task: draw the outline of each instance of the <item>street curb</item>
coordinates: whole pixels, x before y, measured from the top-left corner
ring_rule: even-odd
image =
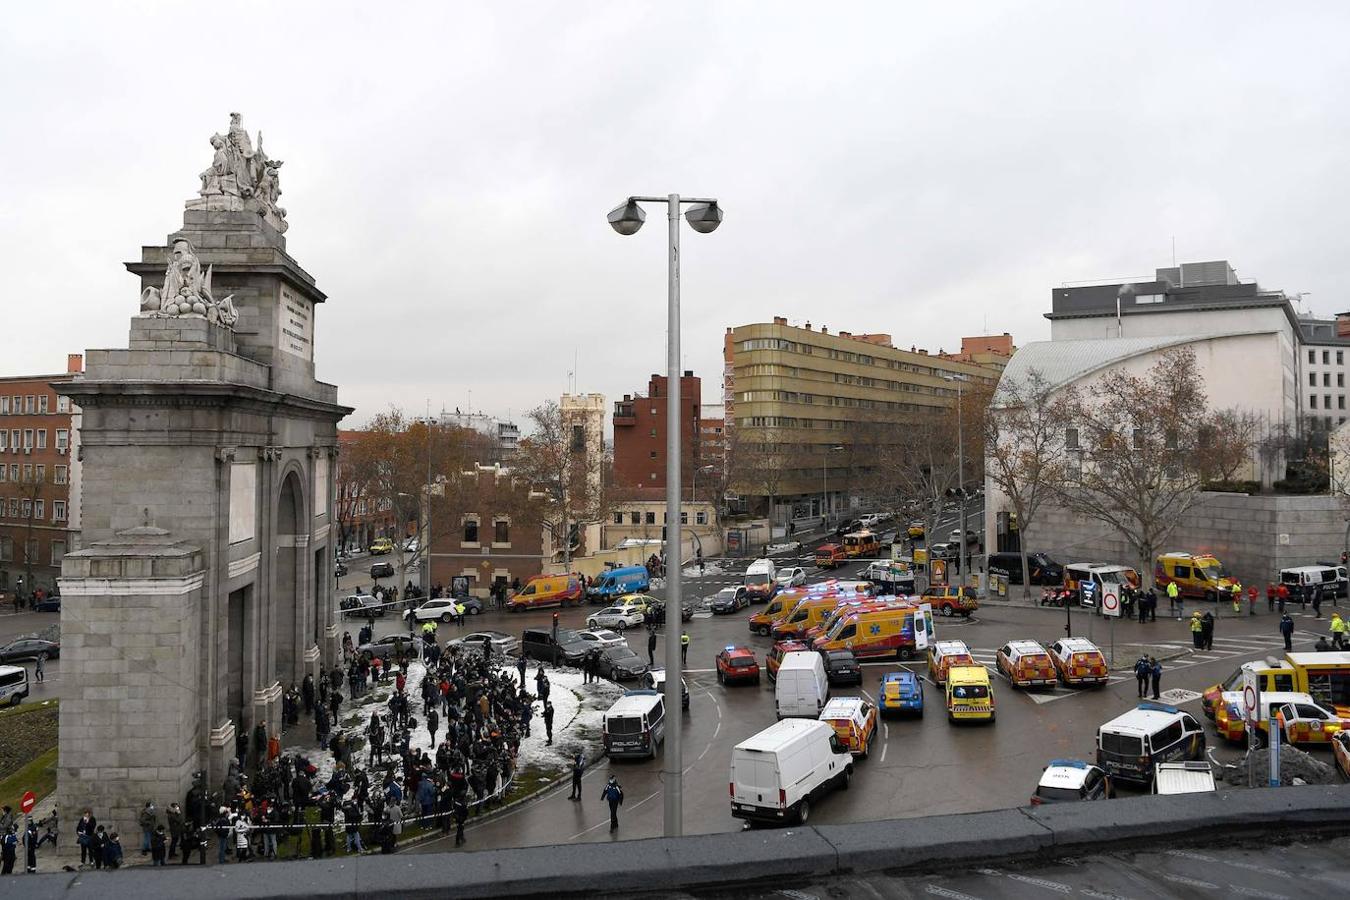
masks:
[[[1233,841],[1236,837],[1263,834],[1350,834],[1350,784],[1251,790],[1231,789],[1209,794],[1142,797],[1098,803],[1063,804],[898,820],[622,841],[461,852],[414,863],[405,856],[385,855],[186,871],[177,866],[158,871],[140,867],[114,875],[47,874],[0,880],[0,888],[22,889],[26,900],[41,900],[96,895],[99,900],[140,900],[146,896],[192,896],[196,900],[357,897],[372,894],[410,898],[530,896],[631,895],[659,891],[733,888],[738,885],[801,884],[804,880],[874,872],[933,873],[985,863],[1018,863],[1069,855]]]

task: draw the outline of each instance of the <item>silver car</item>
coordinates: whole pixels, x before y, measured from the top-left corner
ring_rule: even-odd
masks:
[[[462,652],[473,654],[478,654],[482,652],[483,642],[485,638],[489,641],[494,656],[516,655],[519,649],[519,640],[514,636],[496,631],[485,630],[472,633],[447,642],[446,647],[460,647]]]
[[[605,629],[597,629],[595,630],[585,630],[577,632],[578,636],[592,647],[603,650],[609,647],[622,645],[626,643],[625,638],[613,631]]]

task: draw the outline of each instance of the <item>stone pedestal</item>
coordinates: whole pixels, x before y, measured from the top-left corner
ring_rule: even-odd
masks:
[[[127,835],[133,834],[136,817],[145,801],[153,798],[160,807],[185,795],[197,766],[202,724],[196,686],[206,568],[202,549],[178,540],[163,529],[138,526],[67,555],[63,563],[62,677],[65,695],[61,703],[58,807],[70,818],[87,806]]]

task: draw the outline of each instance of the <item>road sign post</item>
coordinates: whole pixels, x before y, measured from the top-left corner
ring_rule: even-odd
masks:
[[[1259,718],[1260,702],[1260,691],[1259,676],[1255,670],[1246,667],[1243,671],[1243,686],[1242,697],[1244,718],[1248,740],[1248,787],[1255,787],[1254,768],[1255,756],[1253,752],[1257,745],[1257,722]],[[1278,744],[1278,737],[1274,736],[1272,743]]]

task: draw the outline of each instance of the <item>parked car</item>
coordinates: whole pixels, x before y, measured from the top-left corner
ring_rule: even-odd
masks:
[[[666,605],[664,601],[656,598],[651,598],[647,604],[650,610],[653,624],[664,624],[666,620]],[[682,600],[680,620],[686,622],[692,620],[695,609],[695,604],[693,600]]]
[[[921,680],[912,672],[903,670],[886,673],[882,678],[877,696],[879,712],[883,715],[890,713],[912,713],[922,718],[924,710],[924,699]]]
[[[616,632],[606,629],[597,629],[595,630],[585,630],[577,632],[579,637],[593,647],[603,649],[613,646],[626,645],[626,640]]]
[[[979,533],[973,530],[967,530],[965,538],[967,546],[978,546],[981,542]],[[961,528],[955,528],[950,533],[950,541],[959,546],[961,539]]]
[[[953,560],[959,558],[959,548],[956,544],[943,542],[939,542],[932,545],[929,550],[930,557],[936,559],[944,559]]]
[[[483,642],[485,638],[489,641],[494,656],[502,656],[515,655],[520,647],[518,638],[502,632],[488,630],[471,633],[454,639],[447,642],[446,647],[460,647],[462,652],[473,654],[481,654]]]
[[[958,615],[968,618],[972,612],[978,609],[979,605],[975,590],[969,587],[948,586],[931,587],[922,593],[921,602],[929,602],[933,610],[946,617]]]
[[[522,632],[521,653],[525,657],[556,665],[578,666],[592,647],[574,631],[562,628],[557,629],[556,634],[550,628],[527,628]]]
[[[730,586],[721,589],[718,593],[709,598],[709,608],[715,614],[731,614],[749,606],[749,598],[743,587]]]
[[[49,595],[36,602],[33,609],[38,612],[60,612],[61,608],[61,597],[58,595]]]
[[[393,551],[394,547],[392,540],[388,538],[378,538],[372,542],[368,550],[370,555],[380,555],[389,553]]]
[[[395,573],[395,568],[392,563],[384,562],[379,562],[372,565],[370,571],[370,576],[374,579],[394,577]]]
[[[416,608],[405,611],[402,616],[405,621],[411,616],[419,623],[436,620],[446,624],[456,617],[456,604],[463,602],[452,598],[440,598],[426,601]],[[466,605],[465,611],[467,615],[468,610]]]
[[[395,647],[400,642],[406,655],[415,659],[419,653],[421,640],[409,640],[406,634],[391,634],[359,646],[356,650],[357,658],[380,658],[386,666],[393,660],[395,653]]]
[[[1027,562],[1030,573],[1030,585],[1060,585],[1064,578],[1064,567],[1043,552],[1028,553]],[[996,574],[1006,576],[1010,584],[1022,584],[1024,580],[1020,554],[1015,552],[992,553],[988,558],[987,569],[991,575]]]
[[[657,691],[664,694],[666,679],[665,668],[651,669],[641,677],[641,683],[643,688]],[[682,708],[688,710],[690,703],[690,697],[686,682],[681,678],[682,696]]]
[[[31,636],[20,637],[0,648],[0,663],[6,663],[26,659],[35,659],[42,657],[49,659],[58,658],[60,653],[60,642]]]
[[[607,648],[601,652],[599,662],[600,671],[607,674],[611,681],[631,680],[640,677],[649,671],[649,666],[626,644]]]
[[[403,542],[402,549],[405,553],[417,553],[419,549],[420,544],[417,538],[413,537],[414,538],[409,538]]]
[[[1044,770],[1035,792],[1030,799],[1031,806],[1050,803],[1104,800],[1115,796],[1109,777],[1100,767],[1075,759],[1057,759],[1051,761]]]
[[[780,568],[776,571],[774,579],[777,584],[781,586],[789,586],[793,587],[805,584],[806,578],[806,572],[801,566]]]
[[[823,651],[827,679],[831,685],[842,684],[862,684],[861,668],[856,657],[852,651],[847,649]]]
[[[367,617],[372,616],[381,617],[385,616],[386,607],[377,599],[370,594],[348,595],[338,603],[343,616],[348,618]]]
[[[864,530],[864,523],[859,519],[852,519],[837,526],[834,530],[835,536],[840,537],[844,535]]]
[[[603,628],[621,631],[633,626],[641,626],[644,621],[644,613],[633,606],[612,606],[590,614],[586,620],[587,629],[599,629]]]

